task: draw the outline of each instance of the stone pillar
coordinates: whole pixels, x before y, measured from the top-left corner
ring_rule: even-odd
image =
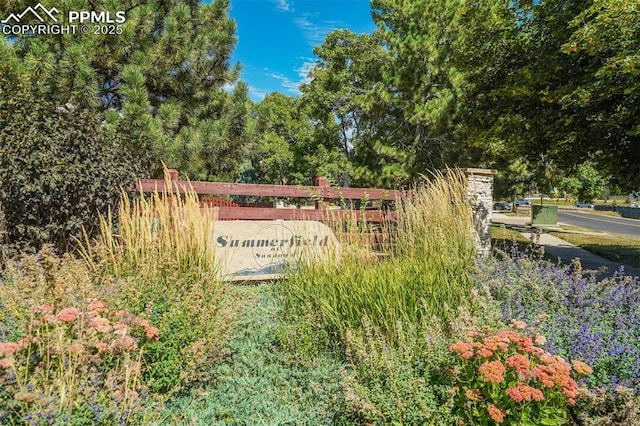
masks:
[[[493,208],[493,181],[497,171],[490,169],[468,168],[460,169],[465,173],[468,183],[468,194],[474,216],[474,226],[477,239],[476,242],[479,256],[486,256],[490,253],[491,247],[491,219]]]

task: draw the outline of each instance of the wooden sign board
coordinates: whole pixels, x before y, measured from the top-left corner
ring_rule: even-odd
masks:
[[[216,257],[219,261],[219,278],[226,281],[268,280],[281,277],[291,268],[295,269],[300,261],[325,262],[335,260],[340,254],[340,245],[331,229],[319,222],[298,220],[288,221],[279,220],[273,221],[214,221],[213,242],[216,247]]]

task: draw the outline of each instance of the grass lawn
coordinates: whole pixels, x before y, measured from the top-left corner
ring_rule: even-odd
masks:
[[[549,234],[553,235],[566,241],[605,258],[616,262],[620,262],[629,266],[640,267],[640,240],[632,238],[619,236],[614,236],[605,234],[599,235],[590,235],[584,234],[549,231]]]
[[[499,224],[493,223],[491,226],[491,246],[495,249],[509,253],[514,246],[517,246],[518,251],[530,253],[535,249],[535,244],[534,244],[519,232]]]

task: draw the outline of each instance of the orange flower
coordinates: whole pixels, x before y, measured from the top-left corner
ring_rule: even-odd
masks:
[[[473,345],[470,343],[459,341],[456,342],[449,347],[450,352],[456,352],[460,354],[469,351],[473,349]]]
[[[503,339],[506,339],[511,342],[517,342],[520,340],[520,336],[515,332],[509,330],[505,330],[498,333],[497,336],[498,336]]]
[[[494,336],[490,336],[484,339],[484,343],[486,348],[494,352],[501,348],[505,353],[508,352],[508,345],[509,339],[506,337],[501,337],[499,334]]]
[[[584,375],[591,374],[593,373],[593,369],[590,366],[583,362],[579,361],[573,361],[573,367],[576,372],[576,373]]]
[[[524,400],[524,396],[518,387],[512,387],[507,390],[507,394],[514,402],[518,403]]]
[[[519,382],[517,386],[523,397],[527,401],[531,401],[532,399],[538,402],[544,400],[544,395],[540,390],[530,386],[525,383]]]
[[[505,381],[503,375],[506,371],[505,366],[499,361],[492,361],[490,362],[486,362],[480,365],[479,371],[483,376],[485,381],[493,383],[500,383]]]
[[[484,358],[488,358],[492,356],[493,354],[494,353],[490,350],[484,347],[477,351],[477,355]]]
[[[553,380],[553,376],[549,372],[549,368],[544,365],[536,365],[533,369],[533,373],[535,377],[547,387],[552,388],[555,384]]]
[[[544,400],[544,395],[542,391],[538,389],[534,388],[530,388],[532,397],[535,401],[539,402],[543,400]]]
[[[60,321],[67,322],[72,322],[76,320],[81,314],[82,312],[80,309],[71,307],[73,308],[65,308],[60,311],[56,316],[56,319]]]
[[[492,404],[487,407],[487,411],[493,420],[497,423],[501,424],[504,420],[505,416],[505,412],[493,404]]]
[[[465,395],[469,400],[474,401],[479,401],[483,400],[481,391],[478,389],[468,389],[465,391]]]
[[[506,359],[506,364],[514,369],[517,373],[525,375],[529,375],[530,359],[525,355],[515,354]]]
[[[11,367],[14,363],[14,359],[11,357],[7,358],[4,358],[0,359],[0,368],[5,369],[7,369]]]

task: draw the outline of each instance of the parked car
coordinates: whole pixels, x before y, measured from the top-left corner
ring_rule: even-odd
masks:
[[[493,209],[497,211],[511,211],[512,209],[512,207],[510,203],[504,202],[497,202],[495,203],[494,204]]]
[[[594,205],[589,203],[576,203],[575,206],[579,208],[594,208]]]
[[[532,204],[531,200],[527,199],[518,199],[515,201],[515,205],[518,206],[531,206]]]

